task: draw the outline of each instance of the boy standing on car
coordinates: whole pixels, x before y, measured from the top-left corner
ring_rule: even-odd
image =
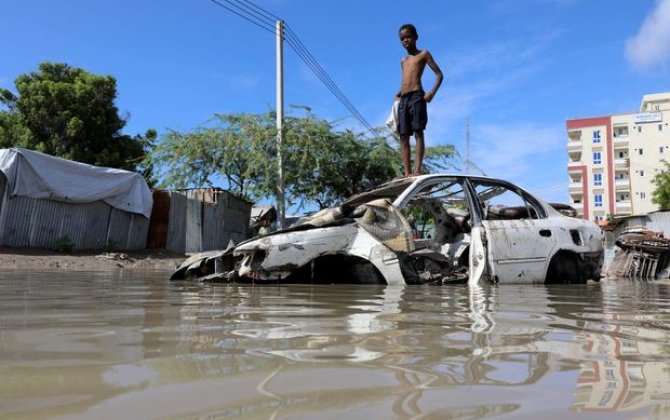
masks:
[[[401,67],[402,73],[400,90],[396,95],[400,100],[398,107],[398,129],[400,136],[400,144],[405,176],[421,174],[424,151],[424,132],[427,122],[427,103],[431,101],[442,83],[443,74],[430,53],[426,50],[419,50],[416,45],[418,34],[416,28],[411,24],[406,24],[401,26],[399,31],[400,41],[409,54],[401,59]],[[424,92],[420,79],[427,64],[435,74],[436,79],[433,87],[429,92]],[[414,134],[416,145],[416,159],[414,171],[411,172],[410,150],[409,137]]]

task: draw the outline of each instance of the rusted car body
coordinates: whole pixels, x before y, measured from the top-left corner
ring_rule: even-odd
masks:
[[[351,198],[339,206],[302,219],[290,228],[246,241],[210,258],[182,265],[180,276],[209,274],[216,279],[306,283],[441,284],[458,281],[476,284],[485,281],[507,283],[557,283],[599,280],[603,259],[602,232],[595,223],[568,216],[522,189],[506,181],[485,177],[443,174],[397,179]],[[218,261],[219,269],[212,269],[212,260]]]

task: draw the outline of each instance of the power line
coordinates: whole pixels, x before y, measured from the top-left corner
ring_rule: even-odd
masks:
[[[255,9],[260,11],[267,16],[275,20],[282,20],[281,18],[273,14],[260,6],[259,6],[248,0],[241,0],[250,5]]]
[[[310,69],[338,99],[359,121],[362,125],[374,135],[374,129],[367,121],[346,96],[309,51],[291,28],[287,24],[287,33],[288,37],[286,39],[289,45]]]
[[[222,8],[227,10],[246,20],[262,29],[274,34],[275,32],[274,26],[268,24],[262,21],[260,21],[252,15],[247,12],[245,16],[245,11],[238,6],[236,6],[231,2],[227,0],[224,0],[224,2],[238,8],[239,12],[225,5],[221,2],[216,0],[207,0]]]
[[[238,9],[248,11],[246,12],[255,15],[259,19],[263,20],[267,22],[274,27],[275,23],[277,19],[264,13],[262,10],[260,11],[256,9],[254,4],[248,1],[240,0],[231,0],[240,5],[235,5]],[[224,0],[229,3],[229,0]]]
[[[375,130],[357,109],[350,100],[332,79],[305,46],[292,29],[285,24],[286,31],[283,39],[311,71],[338,100],[372,135],[376,135]],[[275,21],[282,19],[252,2],[248,0],[207,0],[220,7],[246,20],[262,29],[275,34]]]

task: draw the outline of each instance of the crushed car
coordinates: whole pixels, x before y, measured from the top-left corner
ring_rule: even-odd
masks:
[[[593,222],[573,217],[576,213],[570,206],[548,204],[519,187],[503,180],[479,176],[436,174],[396,179],[354,196],[340,205],[301,219],[289,228],[251,239],[223,250],[197,255],[184,262],[173,275],[173,279],[196,278],[201,280],[300,283],[413,284],[442,284],[454,282],[535,283],[579,283],[600,279],[603,257],[602,230]]]

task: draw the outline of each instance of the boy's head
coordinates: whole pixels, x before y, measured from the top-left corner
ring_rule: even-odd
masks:
[[[415,26],[411,24],[407,23],[409,24],[405,24],[400,27],[399,32],[402,39],[403,33],[412,37],[416,40],[418,39],[418,33]]]

